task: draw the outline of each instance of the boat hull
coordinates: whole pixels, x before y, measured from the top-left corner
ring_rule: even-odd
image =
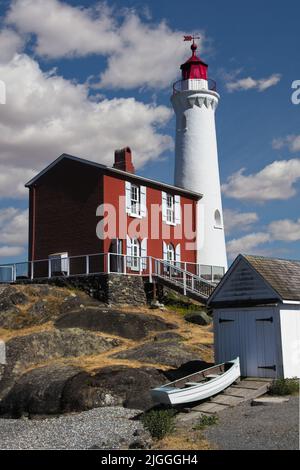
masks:
[[[171,387],[171,384],[150,390],[152,398],[156,403],[160,403],[168,405],[175,405],[195,402],[206,399],[219,393],[226,389],[240,377],[240,367],[239,358],[232,362],[232,367],[225,373],[205,383],[185,388],[179,388]]]

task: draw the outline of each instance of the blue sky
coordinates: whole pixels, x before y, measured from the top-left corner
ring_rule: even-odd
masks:
[[[0,1],[0,77],[7,85],[7,104],[0,106],[0,263],[27,258],[26,245],[27,197],[21,185],[63,151],[108,164],[112,163],[114,149],[124,145],[131,145],[139,174],[166,182],[173,182],[174,153],[173,142],[175,123],[170,103],[171,85],[178,75],[180,63],[190,55],[189,45],[182,42],[182,34],[201,33],[200,54],[209,65],[209,75],[216,80],[221,99],[217,114],[217,129],[221,178],[223,185],[223,203],[227,228],[227,246],[230,259],[240,252],[300,259],[300,216],[299,212],[300,170],[300,106],[291,103],[292,82],[300,79],[299,46],[299,25],[300,5],[298,1],[274,2],[222,0],[162,1],[117,1],[105,3],[91,1],[27,0]]]

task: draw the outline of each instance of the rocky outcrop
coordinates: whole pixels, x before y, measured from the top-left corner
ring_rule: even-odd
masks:
[[[166,381],[166,377],[155,369],[149,368],[141,368],[137,369],[119,366],[108,367],[96,371],[92,374],[75,367],[56,364],[32,370],[21,376],[0,404],[0,413],[5,416],[16,417],[27,415],[36,415],[59,414],[74,411],[82,411],[98,407],[121,406],[128,408],[144,410],[153,406],[150,394],[150,389]]]
[[[0,396],[3,396],[12,385],[16,379],[26,368],[59,358],[76,357],[97,354],[107,351],[121,344],[121,340],[102,337],[94,333],[76,329],[69,329],[65,330],[54,330],[41,332],[14,338],[10,340],[6,343],[6,360],[7,362],[2,379],[0,383]]]
[[[67,381],[72,377],[80,372],[80,369],[70,366],[64,366],[56,364],[55,365],[34,369],[22,375],[2,401],[0,403],[0,414],[9,417],[18,418],[25,415],[32,414],[57,414],[61,413],[61,402],[64,389]]]
[[[143,279],[141,276],[123,275],[122,276],[112,273],[110,274],[92,274],[84,276],[74,276],[67,278],[55,278],[38,281],[41,285],[45,284],[64,288],[73,289],[84,292],[99,301],[111,304],[145,305],[147,302],[147,297]],[[20,281],[20,284],[31,285],[32,281],[28,280]]]
[[[157,341],[144,343],[143,345],[117,353],[112,356],[120,359],[135,360],[151,364],[155,363],[172,367],[178,367],[187,362],[201,359],[200,353],[193,351],[187,346],[175,340]]]
[[[185,315],[185,319],[187,322],[199,325],[204,326],[208,325],[212,323],[212,318],[204,311],[194,311],[196,312],[188,313],[189,314]]]
[[[138,409],[144,410],[153,406],[153,403],[150,394],[150,389],[160,384],[166,383],[166,379],[162,372],[160,372],[154,368],[132,368],[124,366],[111,366],[93,372],[92,375],[85,372],[79,374],[66,384],[64,392],[63,407],[65,411],[78,411],[100,406],[122,405],[127,408]]]
[[[79,311],[74,311],[61,316],[54,325],[58,328],[65,328],[74,327],[96,331],[100,331],[106,333],[130,339],[137,340],[144,339],[151,331],[163,331],[176,328],[176,325],[159,318],[158,316],[136,313],[126,313],[112,309],[106,309],[86,308]]]

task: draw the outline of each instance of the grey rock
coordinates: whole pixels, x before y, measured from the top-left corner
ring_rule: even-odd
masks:
[[[149,364],[154,363],[171,366],[172,367],[178,367],[187,362],[201,359],[200,353],[193,351],[187,346],[175,340],[165,341],[148,342],[136,347],[113,355],[113,357],[120,358],[118,359],[136,360],[149,363]]]
[[[4,395],[12,386],[18,376],[27,368],[47,361],[64,357],[75,357],[102,353],[122,344],[120,340],[102,337],[92,332],[76,329],[67,329],[65,330],[53,330],[36,333],[11,339],[6,344],[6,357],[7,363],[0,384],[0,397]]]
[[[187,322],[199,325],[204,326],[208,325],[212,323],[212,318],[204,311],[198,311],[200,312],[195,312],[185,315],[185,319]]]
[[[110,366],[93,372],[93,375],[83,371],[66,384],[62,405],[64,411],[80,411],[97,407],[122,405],[126,408],[130,408],[144,410],[153,406],[150,389],[167,382],[164,374],[153,368],[132,368],[124,366]]]
[[[145,338],[151,331],[162,331],[176,328],[176,325],[159,318],[156,316],[137,313],[126,313],[113,309],[107,309],[87,308],[84,310],[75,310],[60,317],[54,325],[58,328],[67,328],[74,327],[103,332],[131,339],[137,340]]]
[[[26,373],[20,378],[9,392],[0,403],[0,414],[16,418],[23,417],[28,417],[28,414],[57,414],[61,413],[61,402],[63,393],[66,383],[70,378],[79,373],[82,369],[71,366],[53,365],[35,369]]]
[[[10,417],[16,417],[38,415],[58,414],[88,410],[93,408],[113,406],[122,406],[129,408],[145,410],[153,406],[149,389],[166,382],[166,377],[155,369],[147,368],[137,369],[119,366],[108,367],[91,373],[84,371],[78,367],[53,364],[48,366],[34,369],[23,374],[16,382],[0,403],[0,414]]]

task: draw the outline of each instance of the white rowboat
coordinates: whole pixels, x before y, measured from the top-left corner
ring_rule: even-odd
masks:
[[[234,383],[240,376],[240,362],[238,357],[237,359],[217,365],[162,386],[151,390],[151,396],[156,403],[160,403],[168,405],[174,405],[194,402],[208,398],[219,393]]]

